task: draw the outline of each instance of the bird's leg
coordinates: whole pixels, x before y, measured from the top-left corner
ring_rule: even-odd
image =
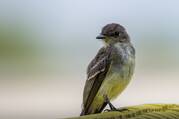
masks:
[[[105,96],[105,100],[106,102],[109,106],[111,110],[112,111],[116,111],[117,110],[112,104],[107,96]]]
[[[112,104],[107,96],[105,96],[105,100],[106,102],[109,106],[111,110],[108,109],[104,111],[125,111],[129,110],[124,108],[118,109]]]

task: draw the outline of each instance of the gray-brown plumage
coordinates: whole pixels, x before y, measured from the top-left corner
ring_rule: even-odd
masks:
[[[106,46],[102,47],[98,52],[94,59],[92,60],[87,69],[87,78],[83,94],[83,108],[81,114],[82,115],[97,113],[101,112],[105,107],[108,103],[112,109],[111,104],[109,101],[110,100],[114,98],[119,94],[122,92],[122,91],[127,85],[130,80],[133,73],[134,65],[135,51],[130,42],[128,34],[122,26],[118,24],[113,23],[107,25],[103,27],[101,34],[97,38],[97,39],[101,39],[105,42]]]

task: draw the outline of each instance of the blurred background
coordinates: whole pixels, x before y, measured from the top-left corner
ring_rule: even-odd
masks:
[[[133,1],[129,0],[56,0],[0,0],[0,118],[3,119],[50,119],[70,117],[79,115],[81,110],[82,96],[83,89],[86,78],[86,67],[91,60],[96,54],[99,48],[103,45],[101,41],[94,38],[99,34],[102,27],[107,24],[112,22],[119,23],[126,28],[136,49],[136,64],[135,73],[132,81],[125,91],[113,102],[116,107],[142,104],[147,103],[178,103],[179,97],[178,93],[179,89],[178,85],[179,83],[179,38],[179,13],[178,0],[170,0],[166,1],[160,0],[137,0]]]

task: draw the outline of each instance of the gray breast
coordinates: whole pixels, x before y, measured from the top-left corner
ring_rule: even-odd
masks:
[[[116,43],[114,47],[115,47],[115,51],[113,57],[114,55],[113,66],[113,70],[117,72],[122,73],[120,74],[125,76],[123,77],[129,76],[131,77],[133,73],[135,64],[135,51],[132,45],[133,44],[128,43],[130,44],[126,44]]]

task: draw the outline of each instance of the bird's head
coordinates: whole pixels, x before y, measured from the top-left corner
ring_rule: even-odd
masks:
[[[99,36],[95,37],[98,39],[102,39],[107,45],[118,43],[118,42],[123,43],[129,43],[130,41],[129,37],[127,33],[128,32],[126,32],[124,27],[120,25],[115,23],[110,23],[112,24],[108,24],[102,28],[102,30]]]

